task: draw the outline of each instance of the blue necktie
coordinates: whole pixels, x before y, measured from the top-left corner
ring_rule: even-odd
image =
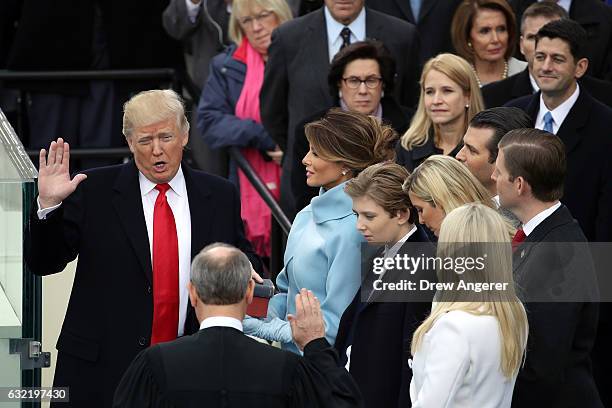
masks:
[[[550,111],[548,111],[544,116],[544,126],[543,130],[548,132],[550,133],[554,133],[553,130],[553,123],[554,121],[552,115]]]
[[[414,18],[415,23],[417,23],[419,19],[422,0],[410,0],[410,3]]]

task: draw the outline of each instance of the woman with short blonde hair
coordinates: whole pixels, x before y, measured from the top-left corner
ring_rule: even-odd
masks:
[[[420,81],[421,91],[417,110],[408,129],[401,137],[401,145],[397,145],[398,163],[404,165],[410,172],[428,157],[434,154],[445,154],[454,156],[462,146],[462,139],[470,121],[474,115],[485,108],[475,75],[470,66],[464,59],[452,54],[444,53],[429,60],[424,66]]]
[[[404,184],[404,190],[408,192],[411,200],[419,215],[419,222],[429,228],[437,237],[443,219],[451,210],[468,203],[480,203],[495,210],[495,204],[486,189],[465,166],[450,156],[434,155],[425,160],[408,178]]]
[[[456,407],[510,407],[514,386],[519,369],[524,358],[528,332],[528,324],[525,309],[514,291],[512,269],[512,252],[504,219],[494,210],[489,207],[477,203],[466,204],[451,211],[443,221],[439,238],[437,257],[442,259],[464,257],[478,258],[486,254],[485,266],[464,271],[438,269],[438,280],[442,283],[457,283],[461,280],[473,283],[507,283],[505,290],[484,290],[480,292],[469,292],[454,290],[438,291],[430,316],[415,330],[411,347],[413,358],[413,379],[410,386],[410,393],[413,407],[451,406]]]

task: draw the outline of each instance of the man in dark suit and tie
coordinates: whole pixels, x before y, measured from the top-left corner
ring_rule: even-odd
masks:
[[[579,23],[585,30],[587,34],[587,43],[585,46],[585,54],[590,61],[588,73],[595,77],[606,80],[612,80],[612,10],[610,6],[599,0],[554,0],[565,9],[571,19]],[[509,2],[513,8],[517,17],[518,22],[521,18],[524,11],[537,0],[510,0]]]
[[[373,9],[402,19],[416,25],[420,38],[427,39],[421,42],[419,62],[421,66],[429,59],[441,53],[454,51],[452,44],[450,32],[450,26],[456,10],[462,0],[367,0],[367,6]]]
[[[290,407],[345,408],[362,406],[358,388],[344,368],[338,365],[338,355],[325,338],[325,328],[318,299],[309,291],[302,289],[296,297],[296,315],[290,317],[293,340],[304,353],[303,357],[256,341],[243,334],[242,324],[248,305],[253,299],[254,286],[251,276],[252,269],[248,259],[242,252],[231,246],[222,244],[211,244],[195,257],[192,265],[189,286],[189,296],[200,323],[200,329],[196,334],[149,348],[140,353],[127,370],[117,389],[114,401],[114,408],[202,407],[271,408]]]
[[[304,16],[283,24],[274,31],[266,65],[265,76],[260,96],[262,122],[272,137],[284,152],[283,169],[281,184],[281,207],[293,218],[295,211],[290,181],[293,161],[301,159],[293,157],[293,142],[296,126],[308,116],[331,107],[334,101],[330,94],[327,79],[330,61],[342,46],[367,39],[381,40],[395,59],[398,76],[396,80],[396,93],[401,104],[409,106],[416,102],[418,94],[417,79],[420,73],[418,63],[418,36],[415,26],[396,18],[364,7],[363,0],[326,0],[324,7]]]
[[[514,213],[523,224],[512,241],[515,252],[513,268],[516,283],[525,299],[543,300],[535,297],[542,293],[555,293],[568,275],[566,268],[574,258],[582,258],[589,252],[572,253],[563,249],[579,243],[586,244],[586,238],[568,208],[559,201],[563,194],[566,165],[565,148],[559,138],[546,132],[535,129],[517,129],[506,134],[499,143],[499,152],[492,177],[496,183],[501,205]],[[568,407],[603,408],[591,370],[591,353],[597,332],[599,304],[591,300],[558,299],[555,303],[548,297],[548,302],[526,303],[529,320],[529,336],[525,363],[518,375],[512,401],[512,407],[548,407],[563,408]],[[581,263],[581,278],[586,277],[587,263]]]
[[[586,34],[580,25],[572,20],[562,19],[547,24],[538,31],[533,66],[533,71],[540,90],[537,94],[520,98],[508,103],[508,105],[523,108],[531,118],[535,128],[542,129],[557,135],[565,145],[567,157],[567,172],[563,200],[578,222],[589,241],[612,241],[612,163],[609,158],[612,147],[612,139],[609,132],[612,127],[612,110],[596,100],[576,82],[586,72],[589,62],[584,53],[584,45],[587,39]]]
[[[37,276],[61,272],[69,261],[79,258],[70,300],[57,346],[59,354],[53,385],[70,387],[70,407],[110,407],[115,388],[125,369],[138,352],[152,344],[171,340],[197,330],[197,321],[188,301],[187,284],[191,259],[202,247],[213,242],[224,242],[234,244],[249,253],[255,269],[260,269],[260,264],[244,236],[238,195],[231,183],[223,179],[190,169],[181,163],[183,149],[187,142],[189,126],[180,97],[172,90],[153,90],[137,94],[124,105],[123,131],[135,159],[122,165],[94,169],[70,178],[68,166],[70,146],[61,139],[52,143],[48,153],[41,149],[37,203],[25,231],[25,252],[28,266]]]
[[[493,107],[502,106],[511,100],[538,92],[539,90],[533,69],[533,61],[535,50],[535,37],[540,28],[551,21],[567,18],[567,12],[560,6],[553,2],[536,2],[529,6],[522,15],[520,30],[521,34],[519,43],[521,52],[528,64],[527,68],[519,73],[503,80],[488,84],[482,88],[483,98],[487,107]],[[579,84],[598,100],[608,106],[612,107],[612,83],[598,79],[589,75],[585,75],[579,80]]]

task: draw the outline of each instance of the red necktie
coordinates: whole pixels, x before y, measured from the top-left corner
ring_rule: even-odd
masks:
[[[155,203],[153,221],[153,318],[151,345],[175,339],[177,335],[179,310],[179,293],[178,289],[179,267],[178,241],[174,217],[166,196],[166,192],[171,187],[166,183],[155,186],[159,193]]]
[[[512,251],[515,252],[519,245],[525,240],[526,236],[523,229],[519,228],[516,232],[514,237],[513,238],[511,243],[512,247]]]

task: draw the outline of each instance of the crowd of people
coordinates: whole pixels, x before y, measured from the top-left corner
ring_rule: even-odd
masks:
[[[37,276],[57,273],[78,256],[76,278],[57,348],[59,352],[53,386],[70,386],[71,406],[108,407],[275,406],[318,407],[602,407],[612,404],[609,369],[612,324],[607,306],[594,294],[566,296],[579,255],[566,250],[568,243],[612,242],[612,124],[612,7],[599,1],[413,0],[400,4],[390,0],[325,0],[321,7],[299,17],[304,5],[284,0],[171,0],[162,15],[167,35],[186,43],[188,73],[202,91],[190,118],[180,95],[170,90],[147,90],[130,97],[123,109],[123,134],[134,158],[125,164],[92,169],[70,176],[70,143],[61,137],[40,152],[37,202],[26,227],[24,244],[28,266]],[[271,256],[271,211],[224,150],[237,146],[292,221],[275,290],[263,319],[246,312]],[[401,271],[372,269],[379,259],[390,262],[397,257],[476,258],[487,252],[487,261],[481,269],[418,268],[412,272],[438,289],[399,300],[378,287],[412,283]],[[195,138],[205,143],[213,175],[190,167],[182,160],[185,146]],[[437,283],[508,283],[504,288],[468,295]],[[596,263],[581,262],[581,278],[596,274]],[[39,100],[53,105],[51,95]]]

